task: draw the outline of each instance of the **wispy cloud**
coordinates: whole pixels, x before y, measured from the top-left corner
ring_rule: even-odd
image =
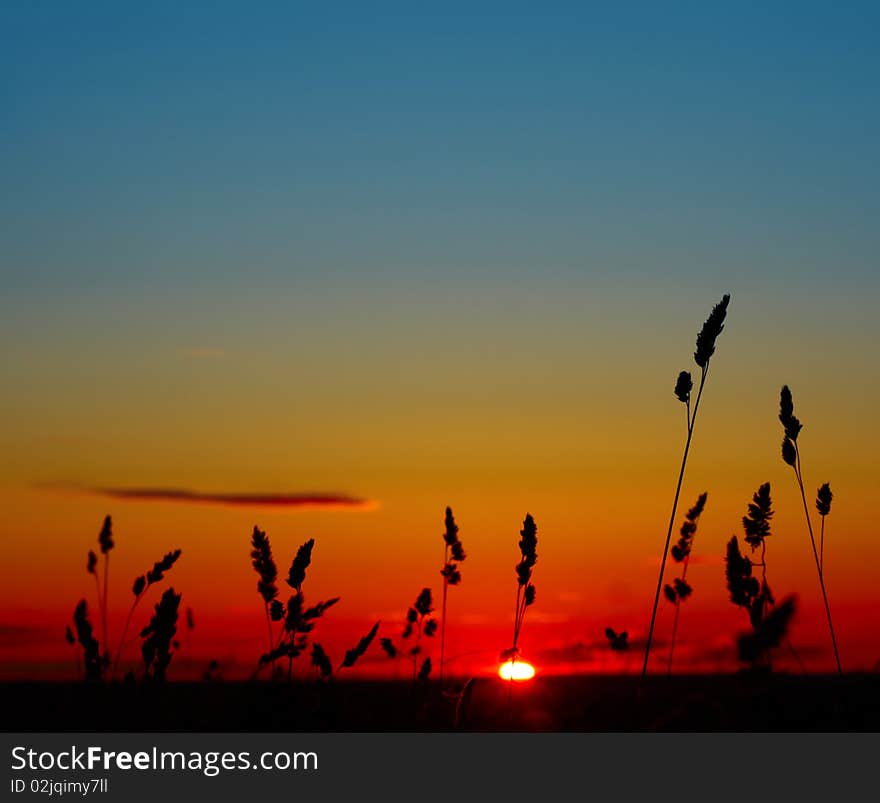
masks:
[[[210,492],[179,488],[151,487],[99,487],[51,486],[56,489],[89,494],[126,501],[165,502],[193,504],[208,504],[238,507],[267,507],[294,509],[320,509],[365,510],[375,509],[378,505],[376,501],[346,494],[323,492],[286,493],[282,492]]]

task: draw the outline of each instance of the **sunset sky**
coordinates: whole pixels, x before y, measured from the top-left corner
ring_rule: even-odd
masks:
[[[816,486],[829,480],[835,495],[826,533],[826,578],[844,669],[869,669],[880,661],[879,406],[880,104],[880,13],[873,4],[755,4],[601,7],[447,4],[433,14],[404,3],[279,6],[19,2],[0,11],[0,165],[1,509],[0,657],[3,677],[58,677],[75,669],[63,632],[78,598],[96,604],[85,562],[105,514],[113,514],[116,545],[111,558],[112,630],[117,634],[131,599],[131,580],[172,547],[184,552],[168,578],[198,623],[177,659],[182,671],[198,671],[214,657],[234,676],[248,673],[263,646],[265,621],[248,552],[252,526],[267,530],[283,574],[300,542],[317,539],[306,598],[343,597],[314,634],[336,656],[381,618],[383,635],[398,636],[405,610],[424,585],[439,595],[444,508],[453,506],[466,552],[462,586],[450,591],[449,669],[487,672],[511,639],[518,532],[528,511],[538,524],[537,604],[527,612],[521,646],[544,671],[638,669],[685,432],[684,410],[671,392],[679,370],[692,369],[695,333],[722,292],[733,295],[701,409],[677,522],[700,491],[709,491],[689,573],[695,592],[681,614],[680,667],[734,668],[733,637],[747,627],[746,615],[727,600],[722,557],[756,487],[770,481],[776,513],[768,546],[768,577],[777,596],[798,593],[799,611],[790,636],[810,671],[833,666],[819,588],[794,476],[780,458],[779,388],[793,389],[811,511]],[[157,490],[243,497],[283,494],[342,495],[368,504],[301,507],[190,499],[123,499],[101,490]],[[628,630],[636,648],[620,659],[603,644],[605,626]],[[662,670],[672,611],[665,603],[659,616],[657,666]],[[360,671],[397,671],[376,658]],[[142,628],[158,593],[137,614]]]

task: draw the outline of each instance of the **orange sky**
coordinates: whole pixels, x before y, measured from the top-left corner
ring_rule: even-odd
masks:
[[[411,358],[427,336],[436,348],[401,372],[392,347],[374,354],[357,393],[339,393],[349,370],[363,374],[355,358],[330,372],[304,363],[297,378],[273,364],[232,354],[190,356],[156,350],[136,364],[121,358],[112,342],[83,358],[76,379],[49,354],[28,367],[33,381],[3,428],[8,460],[0,493],[8,570],[2,589],[4,675],[54,675],[74,665],[61,633],[78,598],[95,599],[84,561],[106,513],[113,514],[116,544],[111,563],[111,630],[117,632],[130,599],[130,583],[165,551],[181,547],[183,555],[166,580],[182,593],[198,624],[179,666],[191,673],[216,656],[234,677],[248,671],[263,645],[263,615],[248,554],[252,526],[267,530],[283,575],[298,544],[313,536],[317,543],[305,590],[309,598],[343,597],[315,632],[331,653],[339,654],[380,618],[383,635],[397,635],[406,608],[423,585],[439,594],[444,506],[453,506],[466,552],[463,585],[450,591],[449,655],[462,671],[486,670],[511,637],[518,531],[527,511],[539,524],[538,603],[528,611],[521,643],[546,671],[635,669],[637,648],[621,663],[601,648],[605,626],[628,630],[634,641],[644,638],[684,432],[684,410],[671,393],[676,373],[690,364],[694,335],[714,299],[698,305],[672,300],[654,309],[656,330],[632,333],[625,307],[612,294],[600,322],[586,322],[578,339],[538,304],[535,338],[508,325],[509,351],[428,334],[428,325],[414,327],[412,342],[398,345]],[[683,610],[679,657],[683,667],[731,668],[733,636],[746,626],[745,614],[726,601],[722,554],[758,484],[770,480],[776,513],[768,545],[769,579],[778,597],[797,592],[801,605],[792,636],[810,670],[831,666],[821,601],[794,477],[779,457],[778,389],[783,380],[792,385],[797,412],[806,425],[800,440],[810,498],[821,481],[830,481],[835,495],[826,541],[826,579],[845,669],[870,668],[879,658],[876,578],[880,552],[872,517],[878,478],[872,453],[878,436],[861,425],[878,397],[877,376],[851,373],[841,330],[804,328],[798,337],[785,330],[788,321],[762,322],[755,298],[735,294],[704,397],[677,521],[702,489],[709,492],[689,575],[696,593]],[[172,487],[232,493],[338,491],[374,501],[368,509],[292,509],[110,499],[46,482],[92,487]],[[657,631],[659,662],[672,617],[663,603]],[[763,336],[781,343],[772,361],[759,345]],[[59,391],[47,397],[37,390],[50,378]],[[389,665],[368,663],[358,671],[396,671]],[[152,605],[143,605],[135,625],[145,623]],[[51,364],[71,379],[36,370]],[[104,377],[100,395],[86,374]]]

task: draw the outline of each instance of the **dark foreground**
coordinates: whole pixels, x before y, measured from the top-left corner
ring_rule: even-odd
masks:
[[[643,685],[638,677],[581,676],[544,678],[518,685],[489,678],[441,691],[435,686],[415,688],[400,682],[283,683],[172,683],[162,687],[37,683],[0,683],[3,730],[9,732],[141,732],[267,732],[518,731],[880,731],[880,674],[843,676],[763,676],[743,675],[651,677]]]

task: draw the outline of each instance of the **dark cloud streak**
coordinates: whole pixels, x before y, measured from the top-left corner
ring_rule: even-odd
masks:
[[[321,492],[293,493],[251,493],[205,492],[179,488],[129,487],[96,487],[92,488],[69,488],[72,490],[124,501],[165,502],[193,504],[208,504],[237,507],[253,507],[299,509],[328,509],[365,510],[375,508],[375,501],[345,494]]]

